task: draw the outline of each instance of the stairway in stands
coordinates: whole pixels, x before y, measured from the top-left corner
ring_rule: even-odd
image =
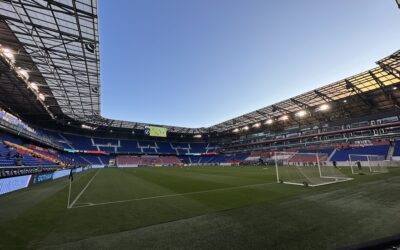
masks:
[[[395,148],[395,144],[393,142],[393,144],[389,146],[388,152],[386,156],[386,160],[391,160],[393,156]]]

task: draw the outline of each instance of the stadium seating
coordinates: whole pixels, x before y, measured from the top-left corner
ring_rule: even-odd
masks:
[[[299,149],[298,152],[301,153],[316,153],[325,154],[329,156],[333,153],[334,149],[333,147],[328,147],[330,148],[323,148],[309,149],[305,148],[307,149]]]
[[[120,165],[139,165],[141,162],[140,156],[133,156],[127,155],[117,156],[117,164]]]
[[[238,163],[246,159],[246,158],[250,155],[246,153],[247,154],[222,155],[212,155],[192,156],[183,156],[181,157],[183,161],[187,164],[211,164],[232,163]]]
[[[124,156],[119,156],[117,157],[117,161],[118,165],[128,165],[147,166],[173,166],[182,165],[182,163],[180,159],[179,159],[175,156],[138,156],[122,155]]]
[[[142,152],[138,145],[137,141],[127,140],[120,140],[120,148],[118,148],[118,152],[123,153],[138,153]]]
[[[395,142],[393,156],[395,156],[399,157],[400,155],[400,140],[396,140]]]
[[[190,151],[192,153],[200,153],[207,152],[207,145],[209,144],[203,143],[193,143],[189,145],[191,146]]]
[[[166,142],[157,142],[158,149],[157,150],[158,153],[173,154],[177,154],[176,150],[172,148],[170,143]]]
[[[67,140],[67,144],[68,144],[72,145],[73,149],[80,150],[98,150],[97,147],[93,146],[91,139],[92,138],[87,137],[74,135],[70,134],[62,134],[63,137]]]
[[[374,146],[354,147],[356,148],[343,149],[337,150],[330,160],[333,161],[348,161],[349,159],[349,154],[373,155],[378,155],[385,156],[385,158],[387,154],[389,149],[389,145],[372,145]]]
[[[98,150],[110,153],[123,153],[164,154],[184,155],[190,153],[206,153],[215,152],[216,148],[216,144],[198,143],[175,143],[156,141],[145,141],[112,139],[74,135],[66,133],[61,133],[46,130],[45,132],[47,136],[51,138],[63,147],[67,149],[84,150]]]

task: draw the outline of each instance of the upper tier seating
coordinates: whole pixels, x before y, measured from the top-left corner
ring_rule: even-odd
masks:
[[[190,152],[193,153],[202,153],[207,151],[207,145],[209,144],[205,143],[191,143],[190,145],[191,147]]]
[[[71,145],[72,145],[74,149],[81,150],[97,150],[97,147],[93,146],[91,139],[88,137],[74,135],[68,134],[62,134],[62,136],[66,138]]]
[[[57,132],[46,130],[42,132],[44,133],[49,137],[53,139],[53,141],[57,142],[59,144],[64,148],[69,149],[73,149],[71,145],[70,146],[69,141],[64,138],[63,138],[61,134]]]
[[[161,153],[170,154],[175,154],[177,153],[175,149],[172,148],[170,143],[168,142],[157,142],[157,146],[158,146],[157,152]]]
[[[138,153],[142,152],[138,145],[137,141],[127,140],[120,140],[120,144],[121,146],[122,147],[118,148],[118,152],[123,153]]]
[[[144,153],[157,154],[155,153],[164,154],[178,154],[183,155],[189,153],[198,153],[215,152],[216,144],[198,143],[176,143],[151,141],[124,140],[90,137],[60,133],[52,131],[46,131],[46,133],[52,137],[65,148],[80,150],[99,150],[111,153]]]
[[[103,145],[114,146],[118,146],[118,140],[114,139],[98,138],[93,138],[94,144],[97,145]]]

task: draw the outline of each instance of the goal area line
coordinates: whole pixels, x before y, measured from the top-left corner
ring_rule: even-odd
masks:
[[[346,178],[328,177],[321,177],[319,178],[328,179],[335,179],[335,181],[326,182],[318,184],[312,184],[308,183],[307,185],[310,187],[316,187],[328,185],[344,182],[354,180],[354,178]],[[304,183],[300,182],[284,181],[283,180],[282,184],[287,184],[291,185],[304,186]],[[278,183],[282,183],[280,182],[278,181]]]
[[[71,195],[72,183],[71,179],[69,182],[69,186],[67,207],[68,209],[72,208],[79,199],[89,186],[100,171],[100,169],[97,170],[97,171],[91,178],[85,186],[75,198],[70,204]]]

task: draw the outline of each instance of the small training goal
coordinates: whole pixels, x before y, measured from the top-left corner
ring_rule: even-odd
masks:
[[[280,183],[298,185],[310,186],[312,187],[352,180],[352,179],[343,174],[340,170],[327,162],[328,158],[328,154],[320,153],[309,153],[287,152],[275,152],[274,158],[275,162],[277,183]]]

